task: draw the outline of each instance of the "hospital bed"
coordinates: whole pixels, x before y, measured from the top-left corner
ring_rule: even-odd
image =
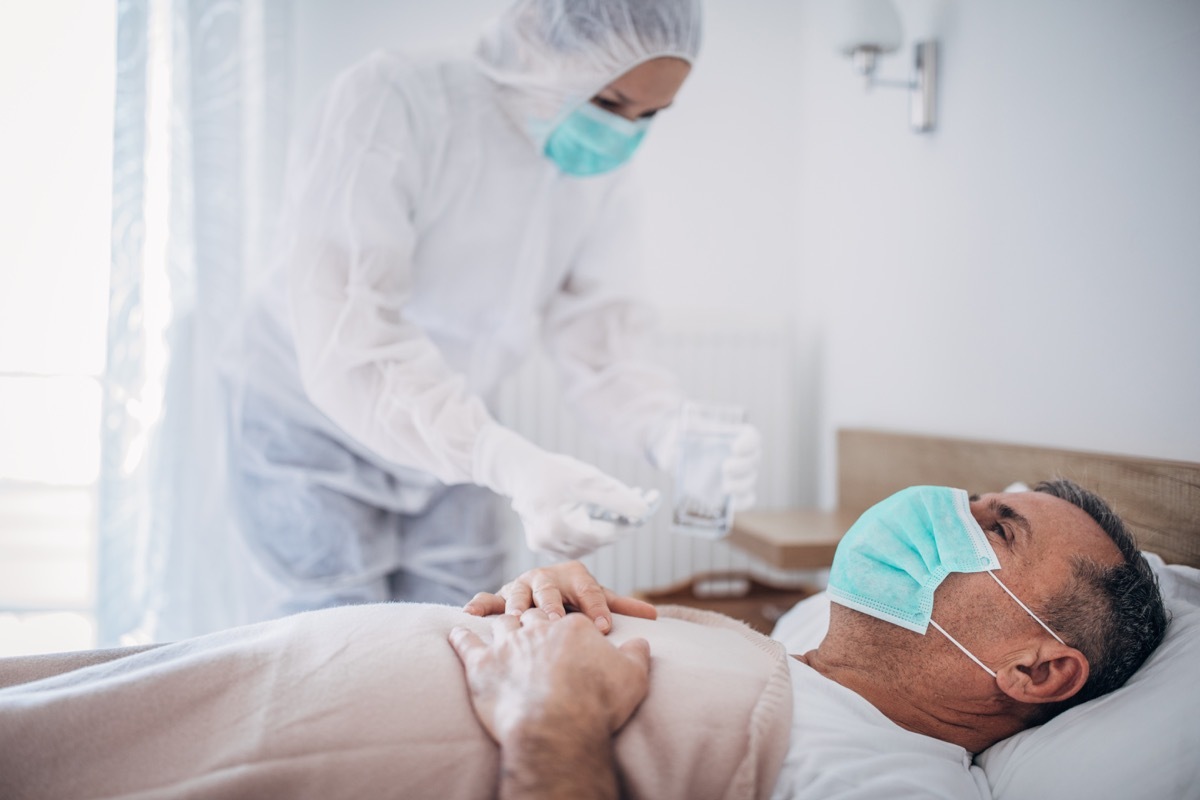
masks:
[[[0,797],[486,797],[497,766],[494,747],[474,722],[460,683],[426,678],[462,675],[445,638],[450,624],[487,625],[448,607],[393,605],[336,609],[180,643],[0,693]],[[1004,741],[975,758],[994,797],[1200,797],[1200,696],[1195,679],[1200,650],[1200,465],[862,431],[845,431],[839,437],[843,502],[869,503],[909,484],[939,482],[982,492],[1062,474],[1104,494],[1122,512],[1145,548],[1167,556],[1153,561],[1174,619],[1163,644],[1126,687]],[[816,594],[785,615],[775,632],[786,648],[727,618],[688,608],[666,610],[661,621],[620,620],[615,639],[656,632],[650,697],[616,740],[628,796],[662,798],[768,797],[786,740],[791,703],[785,652],[806,650],[821,638],[821,596]],[[910,783],[920,780],[921,761],[909,758]],[[719,668],[696,678],[717,652]],[[393,641],[390,630],[405,630],[403,642]]]

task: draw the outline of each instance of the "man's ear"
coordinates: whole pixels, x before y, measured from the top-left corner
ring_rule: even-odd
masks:
[[[1061,702],[1075,695],[1087,681],[1089,674],[1089,664],[1086,657],[1078,650],[1052,640],[1042,642],[999,670],[996,679],[998,687],[1007,695],[1018,702],[1032,704]]]

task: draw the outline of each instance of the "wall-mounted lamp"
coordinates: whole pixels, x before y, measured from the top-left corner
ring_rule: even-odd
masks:
[[[938,33],[948,0],[886,0],[834,0],[838,30],[837,47],[839,52],[852,58],[856,68],[865,78],[867,87],[903,88],[910,92],[910,120],[913,131],[928,132],[935,128],[937,113],[938,63]],[[912,69],[908,80],[880,79],[876,74],[880,57],[896,51],[902,42],[901,12],[904,17],[909,39],[912,43]]]

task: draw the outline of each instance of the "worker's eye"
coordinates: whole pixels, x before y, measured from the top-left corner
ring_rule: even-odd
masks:
[[[656,116],[658,112],[656,108],[655,110],[648,111],[640,115],[639,119],[650,119]]]
[[[616,101],[605,98],[601,96],[597,96],[594,100],[595,103],[605,110],[614,111],[620,108],[620,103]]]

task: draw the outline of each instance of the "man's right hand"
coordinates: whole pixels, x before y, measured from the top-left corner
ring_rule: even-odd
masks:
[[[488,644],[467,628],[454,628],[449,639],[464,665],[476,713],[495,740],[503,746],[510,734],[524,723],[572,719],[604,731],[605,737],[614,733],[627,721],[647,693],[650,663],[649,646],[645,639],[632,639],[618,647],[609,643],[577,615],[560,623],[552,623],[543,611],[532,609],[519,616],[501,615],[493,621],[493,640]]]
[[[607,634],[612,628],[611,614],[615,613],[655,620],[658,613],[653,605],[631,597],[619,595],[602,586],[583,564],[575,560],[529,570],[505,585],[496,594],[481,592],[465,605],[464,610],[471,615],[482,616],[505,613],[518,616],[530,608],[539,608],[552,620],[565,616],[569,609],[577,610],[592,620],[598,630]]]

